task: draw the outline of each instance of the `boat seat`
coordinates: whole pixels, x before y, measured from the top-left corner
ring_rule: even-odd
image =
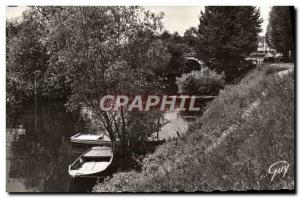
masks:
[[[91,162],[85,162],[82,166],[78,171],[79,172],[85,173],[92,172],[95,170],[100,171],[104,170],[109,164],[109,162],[97,162],[93,161]]]

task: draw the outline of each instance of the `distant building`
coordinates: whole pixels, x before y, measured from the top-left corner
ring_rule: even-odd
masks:
[[[267,45],[266,38],[265,36],[258,36],[258,46],[257,51],[260,52],[266,53],[270,52],[272,53],[276,53],[276,50],[273,49]]]
[[[250,60],[256,63],[268,62],[273,61],[277,58],[277,62],[281,56],[282,58],[282,53],[275,52],[277,51],[276,50],[268,46],[267,42],[266,41],[266,37],[264,36],[258,36],[258,46],[256,51],[251,53],[249,57],[246,58],[246,60]]]

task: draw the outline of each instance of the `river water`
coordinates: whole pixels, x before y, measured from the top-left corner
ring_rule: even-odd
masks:
[[[63,105],[55,105],[21,106],[12,109],[7,107],[6,135],[6,175],[6,188],[8,192],[63,192],[90,191],[96,181],[94,179],[72,180],[68,174],[68,167],[85,149],[81,150],[72,148],[70,140],[70,136],[85,130],[84,124],[81,120],[78,113],[67,113]],[[183,133],[189,124],[176,112],[171,113],[166,113],[165,116],[170,122],[164,126],[159,134],[160,138],[168,138],[177,136],[176,131]]]

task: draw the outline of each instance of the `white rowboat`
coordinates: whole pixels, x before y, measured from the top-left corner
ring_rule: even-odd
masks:
[[[71,177],[88,177],[103,176],[112,162],[113,158],[113,152],[111,147],[105,146],[96,146],[98,147],[93,147],[89,149],[84,153],[70,165],[69,164],[69,168],[68,172]]]
[[[110,145],[111,143],[111,141],[109,137],[103,134],[99,135],[89,134],[84,134],[78,133],[70,138],[72,143],[82,144],[99,145]]]

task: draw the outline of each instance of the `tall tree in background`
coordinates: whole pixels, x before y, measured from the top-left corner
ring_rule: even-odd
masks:
[[[161,72],[156,74],[163,79],[163,83],[165,88],[165,92],[169,93],[170,94],[176,94],[177,92],[177,87],[175,83],[176,79],[176,77],[180,77],[183,73],[190,72],[186,70],[190,69],[188,68],[186,64],[185,56],[184,58],[185,53],[189,53],[192,52],[192,45],[189,45],[190,40],[186,37],[182,37],[177,31],[172,34],[167,31],[165,31],[161,34],[160,38],[165,42],[168,47],[168,52],[169,52],[171,56],[170,60],[166,66],[161,68],[160,70]]]
[[[200,22],[198,35],[199,39],[199,43],[197,49],[198,56],[203,60],[205,64],[219,72],[225,72],[227,80],[231,80],[238,75],[238,72],[243,69],[245,57],[249,56],[250,53],[256,50],[257,46],[257,36],[261,29],[260,25],[262,21],[259,10],[252,6],[245,7],[238,6],[230,7],[228,6],[224,7],[210,6],[205,8],[204,12],[201,11]]]
[[[197,40],[198,34],[197,35],[198,31],[198,28],[196,27],[191,27],[187,29],[184,33],[183,39],[185,43],[189,45],[191,47],[195,47],[197,45],[198,39]]]
[[[283,53],[284,60],[288,60],[289,58],[289,52],[291,52],[292,57],[293,55],[294,50],[293,41],[293,33],[291,17],[291,7],[279,6],[273,6],[269,16],[269,23],[267,27],[267,31],[266,36],[268,44],[275,49],[280,52]]]

